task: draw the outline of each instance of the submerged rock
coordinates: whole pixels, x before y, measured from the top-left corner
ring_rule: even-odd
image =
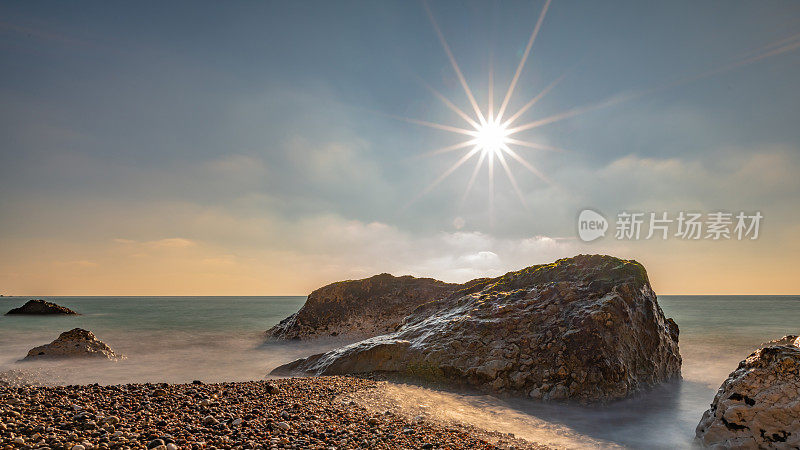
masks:
[[[419,306],[407,317],[396,331],[277,367],[272,373],[278,375],[301,373],[323,375],[375,372],[390,372],[416,378],[547,400],[574,400],[586,403],[623,398],[639,390],[680,376],[681,359],[678,350],[678,326],[670,319],[666,319],[649,284],[645,269],[639,263],[601,255],[580,255],[550,264],[533,266],[498,278],[473,280],[451,295]]]
[[[410,276],[395,277],[385,273],[365,279],[337,282],[318,289],[311,293],[303,306],[299,311],[268,330],[266,335],[278,339],[308,339],[329,336],[357,336],[361,338],[381,334],[395,330],[400,321],[420,305],[450,295],[461,285],[447,283],[429,278],[417,278]]]
[[[796,336],[787,336],[757,350],[739,364],[720,387],[709,409],[704,414],[696,429],[696,435],[701,444],[711,447],[752,449],[763,448],[800,448],[800,339]]]
[[[53,315],[57,314],[62,315],[77,315],[78,313],[68,308],[60,306],[54,303],[39,299],[33,299],[35,300],[30,300],[22,306],[11,310],[6,313],[6,315]]]
[[[108,345],[97,339],[92,332],[79,328],[74,329],[61,333],[58,338],[49,344],[36,347],[30,350],[23,361],[27,361],[39,359],[70,358],[90,357],[103,358],[115,360],[121,358],[121,355],[116,354]]]

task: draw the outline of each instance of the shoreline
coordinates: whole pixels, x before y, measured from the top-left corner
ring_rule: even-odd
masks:
[[[0,442],[4,449],[20,448],[85,449],[185,448],[196,449],[229,448],[308,448],[331,449],[360,448],[545,449],[545,447],[500,433],[458,424],[443,425],[423,420],[411,419],[390,411],[372,412],[346,397],[377,388],[386,381],[344,376],[280,378],[266,380],[209,384],[145,384],[0,387]]]

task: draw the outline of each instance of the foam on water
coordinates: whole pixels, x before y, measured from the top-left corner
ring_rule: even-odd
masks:
[[[153,382],[188,382],[198,379],[210,382],[260,379],[278,365],[341,345],[342,341],[309,343],[264,344],[264,331],[299,308],[306,297],[249,297],[85,298],[66,297],[48,299],[84,314],[80,316],[39,317],[0,316],[0,370],[23,369],[42,382],[63,384]],[[377,397],[359,399],[367,406],[378,409],[390,407],[413,417],[422,413],[431,420],[465,423],[562,448],[691,448],[695,426],[723,380],[760,343],[789,334],[798,334],[800,296],[663,296],[658,299],[667,317],[673,317],[681,329],[680,347],[683,358],[683,381],[666,385],[627,400],[600,407],[585,407],[547,404],[521,399],[500,399],[486,395],[441,391],[416,386],[389,384]],[[77,327],[86,328],[127,358],[119,362],[77,360],[64,362],[17,363],[31,348],[54,340],[60,332]],[[27,298],[0,298],[1,312],[23,304]]]

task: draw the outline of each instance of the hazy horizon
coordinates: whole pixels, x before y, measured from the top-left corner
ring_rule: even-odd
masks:
[[[642,262],[657,293],[667,295],[794,295],[799,291],[797,257],[800,253],[800,110],[800,7],[795,1],[553,2],[540,0],[496,2],[286,2],[175,2],[160,4],[24,2],[0,4],[0,133],[0,293],[7,295],[302,295],[331,282],[387,272],[463,282],[583,253],[602,253]],[[615,239],[616,217],[625,212],[710,215],[716,212],[762,214],[758,239],[683,239],[670,229],[668,238]],[[611,225],[605,237],[588,243],[578,238],[576,219],[587,208],[601,212]],[[513,125],[475,123],[501,115]],[[476,141],[456,148],[466,135]],[[514,147],[505,153],[495,141]]]

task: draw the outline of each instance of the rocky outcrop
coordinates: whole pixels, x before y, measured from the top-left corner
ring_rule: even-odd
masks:
[[[639,390],[680,376],[681,359],[678,350],[678,327],[672,320],[665,318],[643,268],[639,263],[601,255],[580,255],[550,264],[534,266],[493,279],[474,280],[449,296],[418,306],[395,331],[277,367],[272,374],[281,375],[297,373],[322,375],[373,372],[385,372],[545,400],[574,400],[585,403],[623,398]]]
[[[36,347],[30,350],[23,361],[43,359],[78,358],[85,357],[102,358],[114,360],[121,358],[122,356],[114,352],[108,345],[97,339],[92,332],[79,328],[74,329],[61,333],[58,338],[49,344]]]
[[[757,350],[739,364],[737,368],[720,387],[709,409],[704,414],[696,430],[697,439],[707,447],[751,449],[768,448],[791,449],[800,448],[800,339],[796,336],[787,336]]]
[[[30,300],[22,306],[11,310],[6,313],[6,315],[17,315],[15,314],[24,315],[77,315],[78,313],[68,308],[60,306],[54,303],[39,299],[33,299],[35,300]]]
[[[266,332],[269,337],[280,339],[307,339],[330,336],[354,336],[361,338],[378,335],[395,330],[404,317],[413,311],[417,306],[449,295],[461,286],[456,284],[450,284],[429,278],[417,278],[410,276],[395,277],[385,273],[365,279],[337,282],[318,289],[311,293],[300,310]]]

